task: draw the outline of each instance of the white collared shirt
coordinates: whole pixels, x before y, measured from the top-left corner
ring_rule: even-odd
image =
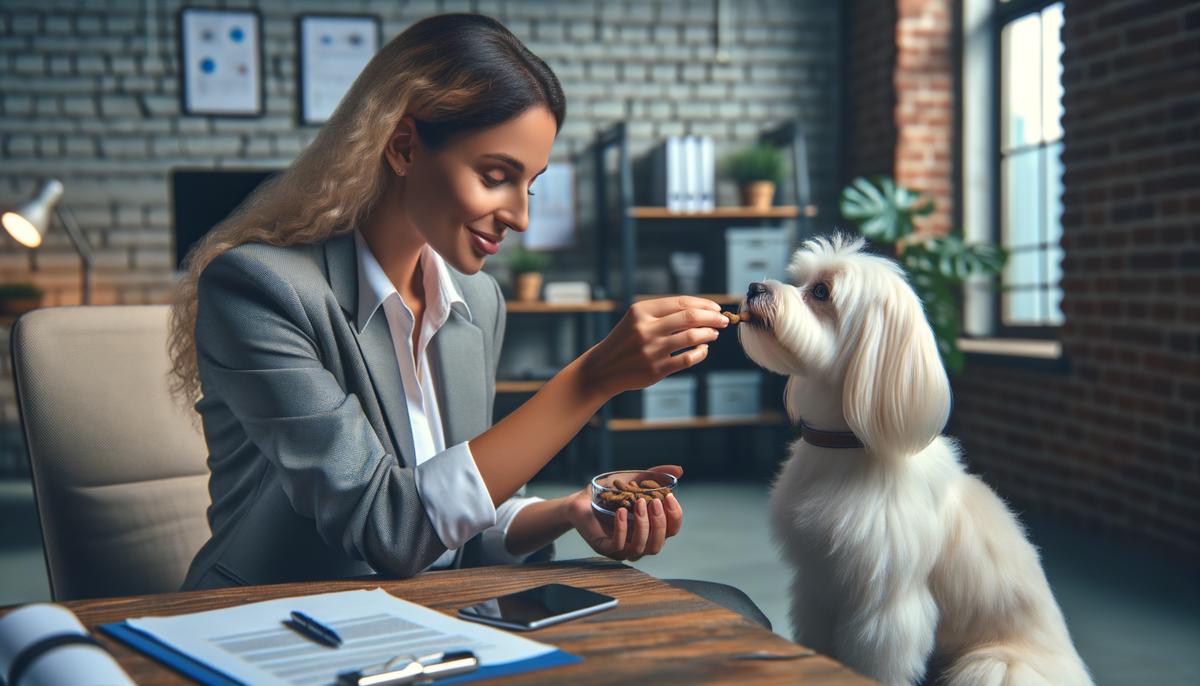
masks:
[[[447,449],[434,377],[428,358],[428,344],[454,311],[470,319],[470,310],[454,282],[442,258],[427,245],[422,248],[420,263],[424,281],[425,305],[420,334],[414,354],[413,338],[415,317],[403,300],[359,232],[354,231],[358,264],[358,303],[356,323],[359,333],[364,331],[372,316],[382,307],[390,331],[403,384],[413,440],[416,486],[436,532],[447,549],[429,568],[450,567],[458,548],[483,531],[481,554],[485,563],[500,564],[522,562],[527,555],[513,556],[504,546],[508,529],[519,510],[541,498],[512,497],[495,508],[466,441]]]

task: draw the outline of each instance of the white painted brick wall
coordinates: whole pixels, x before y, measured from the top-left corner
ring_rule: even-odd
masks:
[[[93,292],[96,302],[166,302],[174,279],[168,179],[171,167],[254,168],[285,166],[310,142],[316,129],[296,124],[294,17],[305,11],[330,11],[329,0],[265,0],[230,4],[257,6],[264,19],[265,116],[255,119],[182,116],[179,96],[176,13],[183,0],[147,3],[142,0],[4,0],[0,12],[0,205],[24,200],[35,186],[30,177],[56,176],[66,184],[66,199],[98,250]],[[635,157],[666,136],[688,133],[715,136],[720,153],[754,140],[764,128],[798,117],[809,132],[817,203],[830,207],[836,198],[840,34],[836,4],[820,0],[759,0],[740,4],[724,37],[731,61],[715,62],[715,3],[692,0],[568,2],[534,0],[360,0],[339,11],[367,11],[381,16],[386,40],[424,16],[446,11],[479,11],[497,17],[557,71],[568,97],[568,117],[552,156],[558,162],[583,153],[599,129],[627,117]],[[47,304],[70,304],[79,298],[78,260],[64,234],[51,232],[32,272],[31,256],[0,235],[0,282],[33,281],[47,290]],[[559,256],[556,267],[590,274],[591,189],[580,189],[581,250]],[[0,427],[16,420],[8,374],[0,369]],[[7,332],[0,326],[0,359],[7,359]]]

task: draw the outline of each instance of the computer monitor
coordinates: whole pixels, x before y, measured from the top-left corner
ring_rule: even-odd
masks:
[[[263,182],[281,170],[258,170],[173,169],[170,174],[171,200],[174,231],[176,269],[180,269],[189,250],[210,230],[222,221]]]

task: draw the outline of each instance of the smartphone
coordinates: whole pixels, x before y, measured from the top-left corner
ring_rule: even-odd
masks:
[[[555,583],[537,587],[491,599],[459,610],[458,614],[460,618],[519,631],[529,631],[602,611],[617,606],[618,602],[615,598],[588,590]]]

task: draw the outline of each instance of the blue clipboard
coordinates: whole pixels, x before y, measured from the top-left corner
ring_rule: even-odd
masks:
[[[229,676],[145,633],[123,621],[98,626],[99,630],[117,640],[153,658],[193,680],[208,686],[251,686]],[[474,672],[435,681],[438,686],[446,686],[518,674],[543,669],[580,663],[582,658],[561,650],[556,650],[537,657],[500,665],[482,666]],[[336,675],[330,675],[330,684],[336,680]]]

